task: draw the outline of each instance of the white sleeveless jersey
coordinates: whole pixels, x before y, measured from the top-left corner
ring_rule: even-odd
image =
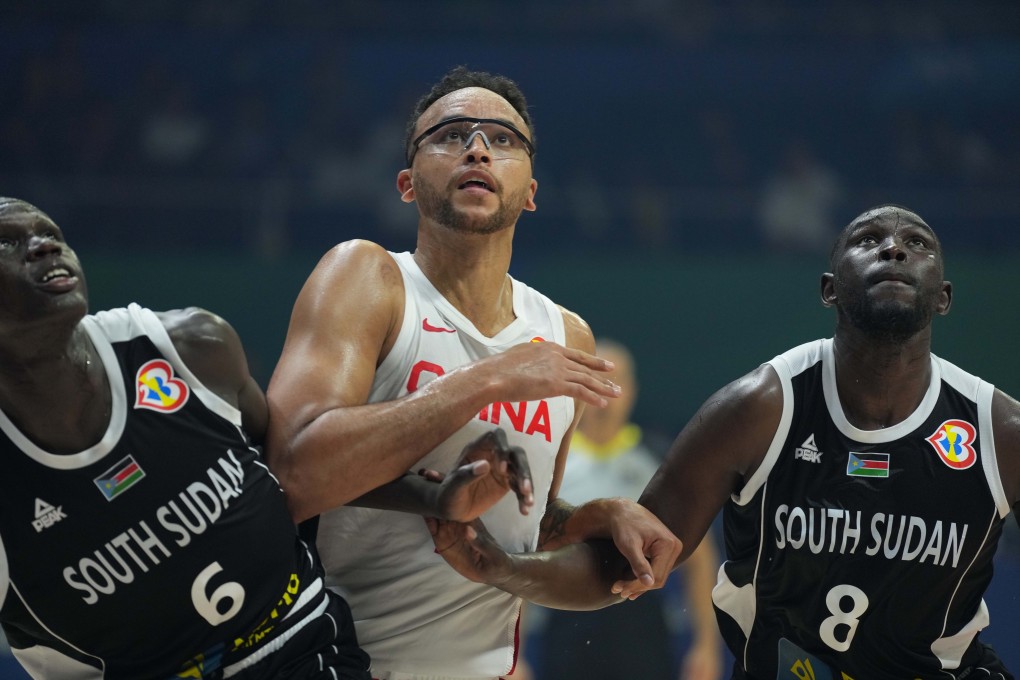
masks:
[[[328,583],[344,595],[353,609],[359,643],[371,655],[373,676],[402,678],[493,677],[509,672],[515,661],[517,625],[521,601],[505,592],[463,579],[437,553],[422,517],[405,513],[344,506],[321,516],[317,543],[327,571]],[[518,281],[512,280],[515,321],[491,338],[485,336],[436,290],[408,253],[392,254],[403,274],[406,306],[396,344],[376,372],[369,399],[371,403],[392,400],[413,392],[449,370],[530,341],[566,342],[562,312],[551,300]],[[531,402],[491,404],[413,467],[450,471],[465,445],[493,427],[502,427],[511,445],[519,445],[526,450],[534,484],[535,505],[527,517],[520,514],[515,496],[510,493],[482,517],[485,526],[504,549],[511,553],[535,550],[559,448],[575,412],[572,398],[560,397]]]

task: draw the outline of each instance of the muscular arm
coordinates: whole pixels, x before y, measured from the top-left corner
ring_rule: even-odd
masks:
[[[402,399],[366,405],[376,368],[394,344],[403,318],[404,288],[398,266],[382,248],[366,241],[352,241],[333,248],[317,265],[295,303],[285,345],[268,390],[270,420],[267,442],[268,461],[286,491],[292,515],[297,522],[346,503],[398,477],[488,404],[498,400],[531,400],[564,394],[597,403],[614,394],[614,386],[593,374],[608,368],[602,360],[549,343],[534,343],[452,370]]]
[[[1001,481],[1008,501],[1013,509],[1019,523],[1020,521],[1020,402],[999,390],[995,390],[992,401],[992,418],[994,426],[994,440]]]
[[[687,559],[695,551],[722,505],[756,471],[769,447],[777,429],[782,411],[782,391],[779,379],[772,369],[764,366],[720,390],[706,402],[678,436],[664,462],[644,492],[640,501],[684,542],[678,562]],[[442,556],[464,576],[555,607],[581,610],[605,605],[608,594],[600,577],[627,572],[626,562],[618,552],[593,552],[593,543],[577,544],[532,556],[524,555],[506,556],[477,529],[457,533],[455,529],[437,536],[437,545],[448,545]],[[633,581],[618,581],[612,587],[619,597],[631,598],[647,588]],[[450,525],[435,527],[443,533]]]
[[[782,386],[775,371],[766,365],[724,387],[707,400],[678,435],[665,460],[644,491],[639,502],[653,512],[679,537],[683,544],[680,561],[690,558],[730,495],[738,491],[760,465],[777,431],[783,408]]]
[[[250,374],[243,346],[236,332],[225,320],[213,313],[197,307],[157,313],[183,361],[204,385],[241,412],[243,428],[255,444],[262,443],[266,433],[268,413],[265,395]]]

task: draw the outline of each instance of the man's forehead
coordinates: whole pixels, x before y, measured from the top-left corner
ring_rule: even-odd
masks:
[[[52,221],[45,213],[34,206],[26,202],[19,199],[8,199],[0,198],[0,221],[19,221],[25,219],[33,221],[41,220]]]
[[[453,91],[438,99],[423,112],[418,121],[417,130],[421,131],[445,119],[456,117],[489,118],[507,121],[522,129],[527,128],[522,117],[507,100],[490,90],[479,87],[469,87]]]
[[[909,225],[919,226],[929,231],[933,232],[930,226],[918,215],[911,211],[893,206],[883,206],[863,213],[853,220],[849,226],[849,231],[873,223]]]

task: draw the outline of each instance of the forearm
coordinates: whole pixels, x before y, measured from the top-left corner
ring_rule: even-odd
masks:
[[[413,473],[406,473],[394,480],[384,484],[350,501],[347,505],[396,511],[442,518],[437,502],[440,485]]]
[[[596,540],[566,546],[554,551],[510,555],[511,565],[504,577],[490,584],[506,592],[547,607],[570,610],[593,610],[621,602],[621,598],[611,592],[612,583],[627,569],[626,563],[615,549],[611,541]]]
[[[469,366],[448,374],[400,400],[331,409],[302,426],[287,427],[288,414],[276,408],[270,392],[270,428],[268,456],[271,466],[288,496],[288,502],[295,520],[299,521],[345,504],[403,475],[419,460],[477,414],[492,398],[484,375],[473,373]]]
[[[539,550],[552,550],[591,539],[608,539],[612,537],[611,518],[625,500],[614,498],[593,500],[580,506],[573,506],[561,499],[555,499],[548,507],[541,523],[539,546]]]

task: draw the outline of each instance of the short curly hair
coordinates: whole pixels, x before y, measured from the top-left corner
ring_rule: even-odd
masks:
[[[533,147],[535,146],[535,137],[533,123],[528,110],[526,98],[517,84],[507,77],[482,71],[473,71],[464,66],[457,66],[444,75],[440,81],[433,85],[429,92],[419,98],[407,123],[405,134],[405,156],[410,156],[410,148],[419,119],[426,109],[439,99],[452,92],[469,87],[478,87],[492,91],[510,103],[524,121]]]

